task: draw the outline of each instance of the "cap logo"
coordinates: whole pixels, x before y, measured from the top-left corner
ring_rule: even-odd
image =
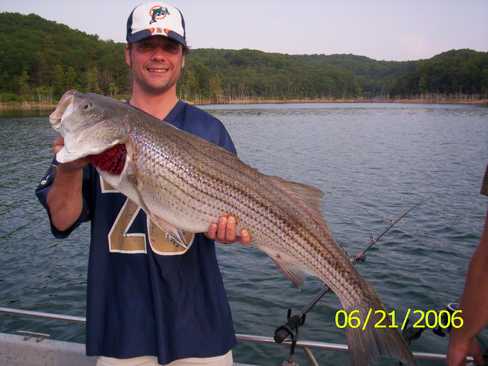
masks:
[[[152,27],[148,29],[151,34],[162,34],[166,35],[171,31],[168,29],[164,28],[164,29],[160,27]]]
[[[166,8],[159,5],[157,6],[153,6],[150,10],[150,12],[151,20],[149,24],[151,24],[156,22],[159,20],[163,19],[168,15],[170,14],[167,8]]]

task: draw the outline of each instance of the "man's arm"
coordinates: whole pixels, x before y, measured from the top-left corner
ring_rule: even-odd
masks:
[[[472,355],[475,359],[476,363],[482,365],[481,353],[475,337],[488,323],[488,212],[487,212],[483,231],[480,242],[471,259],[463,294],[461,298],[460,306],[464,321],[462,328],[452,330],[449,343],[448,356],[448,366],[454,366],[465,365],[465,356]]]
[[[83,208],[82,188],[83,184],[83,167],[87,165],[88,159],[80,159],[69,163],[59,164],[56,168],[56,174],[51,188],[47,196],[47,204],[51,218],[52,224],[60,231],[66,230],[73,225],[80,216]],[[64,139],[60,137],[53,142],[53,152],[56,153],[64,146]]]

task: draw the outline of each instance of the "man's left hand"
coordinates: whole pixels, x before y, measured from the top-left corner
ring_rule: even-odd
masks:
[[[224,244],[230,244],[236,242],[240,242],[241,244],[248,245],[251,243],[252,239],[250,234],[247,229],[242,229],[238,236],[236,229],[237,223],[235,217],[231,215],[226,216],[221,216],[218,221],[218,223],[211,224],[208,231],[206,235],[209,239],[216,240]]]

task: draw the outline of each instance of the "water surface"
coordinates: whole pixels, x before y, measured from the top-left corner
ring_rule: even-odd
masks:
[[[407,308],[426,310],[436,309],[457,300],[462,288],[469,258],[478,243],[488,199],[479,194],[481,181],[488,159],[488,109],[472,106],[381,104],[279,104],[281,105],[205,106],[207,110],[222,120],[231,133],[241,158],[266,173],[317,186],[325,193],[322,209],[335,238],[349,253],[354,254],[366,246],[371,235],[378,235],[390,221],[420,200],[424,203],[395,226],[370,254],[359,270],[374,286],[385,304],[403,315]],[[50,145],[55,136],[46,117],[9,117],[0,119],[0,150],[2,154],[0,184],[0,306],[28,309],[84,316],[89,225],[82,226],[66,240],[56,240],[51,236],[46,215],[34,196],[34,189],[50,163],[51,158]],[[302,290],[294,289],[265,255],[253,249],[235,245],[218,247],[219,259],[232,309],[237,332],[272,336],[275,328],[285,322],[287,309],[301,310],[321,287],[318,281],[309,278]],[[339,306],[336,296],[329,294],[310,313],[301,334],[302,339],[345,343],[344,332],[334,326],[334,315]],[[54,339],[84,342],[84,327],[53,321],[27,319],[0,315],[0,331],[9,332],[24,329],[50,333]],[[235,349],[235,357],[238,361],[266,365],[278,365],[287,357],[287,349],[280,347],[241,344]],[[446,352],[447,340],[427,331],[412,347],[415,351]],[[320,351],[317,355],[320,364],[342,364],[347,362],[346,355]]]

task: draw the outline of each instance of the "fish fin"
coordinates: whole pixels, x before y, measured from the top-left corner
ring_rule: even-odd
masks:
[[[319,221],[323,221],[321,210],[321,200],[325,194],[321,190],[315,187],[301,183],[296,182],[288,181],[276,176],[268,176],[273,184],[283,190],[297,200],[305,204],[305,205],[309,210],[314,218]]]
[[[189,248],[185,234],[183,230],[177,228],[159,217],[154,215],[150,215],[150,220],[160,228],[165,234],[167,240],[177,246],[187,249]]]
[[[150,212],[148,208],[144,202],[140,189],[139,182],[138,182],[136,174],[134,172],[134,167],[132,163],[128,163],[127,166],[127,170],[126,179],[129,186],[132,187],[132,190],[135,196],[133,199],[135,203],[136,203],[143,209],[146,214],[146,215],[150,216]]]
[[[375,304],[368,302],[355,306],[346,307],[347,314],[357,310],[359,313],[361,327],[357,328],[347,328],[346,333],[347,338],[352,360],[351,365],[356,366],[368,365],[373,364],[380,357],[384,357],[395,358],[401,361],[403,365],[413,366],[416,365],[414,358],[405,340],[398,330],[393,328],[393,324],[386,324],[386,328],[378,328],[374,326],[377,324],[385,324],[389,319],[383,317],[385,311],[383,306],[379,301]],[[367,322],[365,328],[362,327]],[[374,310],[382,310],[377,312]]]
[[[299,288],[303,285],[306,274],[306,269],[302,266],[292,257],[275,250],[268,248],[264,248],[260,246],[259,249],[260,249],[270,256],[270,257],[280,270],[292,283],[295,287]]]
[[[277,176],[268,176],[272,181],[275,184],[279,186],[286,191],[302,201],[305,202],[312,207],[319,210],[321,209],[320,204],[324,194],[321,190],[315,187],[305,184],[297,182],[289,181]]]
[[[301,268],[275,258],[272,258],[273,262],[277,265],[280,270],[292,283],[296,288],[300,288],[303,286],[305,275]]]
[[[176,246],[181,247],[186,250],[189,248],[184,232],[161,218],[151,213],[141,193],[142,191],[141,182],[137,178],[137,167],[129,161],[127,164],[127,180],[134,188],[134,190],[137,194],[139,203],[151,221],[163,231],[167,240]],[[132,155],[132,146],[127,143],[127,149]]]

